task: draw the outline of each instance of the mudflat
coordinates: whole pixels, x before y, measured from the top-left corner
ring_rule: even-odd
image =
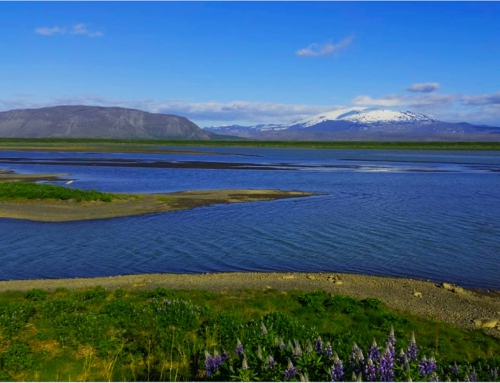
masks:
[[[289,291],[306,291],[323,290],[333,294],[349,295],[359,299],[376,298],[385,302],[391,309],[456,325],[467,329],[482,328],[490,335],[500,337],[500,293],[468,290],[455,286],[405,278],[394,278],[352,274],[326,273],[273,273],[240,272],[236,273],[190,274],[151,274],[90,278],[0,281],[0,292],[11,291],[25,291],[35,288],[53,290],[60,286],[70,289],[81,289],[99,286],[109,289],[123,288],[128,289],[151,289],[162,286],[168,289],[178,289],[182,290],[201,289],[220,293],[250,289],[276,289],[285,293]],[[494,324],[488,327],[487,323]]]
[[[297,198],[314,195],[311,193],[296,191],[264,190],[248,190],[219,190],[189,191],[160,194],[116,194],[117,198],[110,202],[93,201],[89,202],[77,202],[73,200],[0,200],[0,217],[48,222],[62,222],[110,218],[158,213],[188,209],[216,204],[235,203],[258,201],[267,201],[288,198]]]

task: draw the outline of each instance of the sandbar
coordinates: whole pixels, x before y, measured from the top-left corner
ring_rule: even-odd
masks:
[[[121,217],[184,210],[216,204],[237,203],[259,201],[268,201],[287,198],[297,198],[310,196],[314,194],[300,191],[262,190],[254,190],[245,189],[241,190],[199,190],[160,194],[116,194],[117,198],[110,202],[93,201],[89,202],[78,202],[71,200],[0,200],[0,218],[8,218],[47,222],[63,222]]]

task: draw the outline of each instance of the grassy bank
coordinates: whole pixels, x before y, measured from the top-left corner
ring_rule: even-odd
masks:
[[[87,201],[86,202],[94,201],[111,202],[116,196],[112,194],[99,192],[95,190],[90,190],[74,189],[61,186],[46,184],[38,184],[30,182],[0,182],[0,200],[5,200],[9,201],[16,200],[74,200],[77,202]]]
[[[285,375],[296,381],[307,374],[309,379],[319,381],[332,380],[332,373],[338,373],[339,359],[343,364],[343,380],[351,381],[352,372],[366,380],[361,370],[368,365],[368,356],[372,354],[380,379],[381,368],[390,356],[385,351],[395,352],[393,372],[397,380],[428,380],[435,372],[441,379],[464,380],[474,374],[478,380],[495,380],[495,368],[500,367],[500,342],[479,331],[471,331],[391,311],[378,299],[357,300],[343,295],[331,295],[324,292],[287,292],[271,289],[233,291],[221,294],[198,290],[170,290],[160,287],[153,290],[122,289],[110,290],[97,287],[74,292],[61,287],[50,292],[38,288],[25,292],[8,292],[0,294],[0,379],[5,380],[77,381],[200,380],[286,380]],[[377,342],[381,357],[374,356],[375,348],[368,352],[374,338]],[[401,348],[408,361],[397,362]],[[360,358],[360,352],[353,349],[354,342],[363,351],[364,363]],[[431,357],[435,359],[438,368],[434,371]],[[390,337],[391,324],[394,328],[394,338]],[[413,331],[417,344],[411,344]]]
[[[132,139],[128,140],[108,139],[66,139],[46,138],[34,139],[12,138],[0,138],[0,150],[47,150],[88,151],[111,152],[116,151],[129,152],[146,152],[150,151],[159,152],[158,146],[166,146],[183,147],[187,146],[208,147],[251,147],[284,148],[336,149],[383,149],[406,150],[500,150],[500,142],[406,142],[402,141],[386,142],[362,141],[259,141],[241,140],[233,141],[229,140],[211,141],[176,140],[146,140]]]

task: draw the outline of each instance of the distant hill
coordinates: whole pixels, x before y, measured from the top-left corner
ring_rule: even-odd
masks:
[[[210,140],[218,136],[202,129],[186,118],[168,114],[150,113],[138,110],[115,107],[83,106],[57,106],[37,109],[23,109],[0,112],[0,137],[18,137],[35,138],[40,137],[83,138],[118,138],[125,139],[132,138],[155,139],[181,139]]]
[[[250,126],[230,125],[203,128],[213,133],[237,136],[249,139],[266,140],[351,140],[391,141],[500,141],[500,127],[479,126],[466,123],[450,123],[436,120],[422,114],[407,111],[403,112],[390,110],[359,108],[344,109],[320,114],[289,124],[274,124]]]

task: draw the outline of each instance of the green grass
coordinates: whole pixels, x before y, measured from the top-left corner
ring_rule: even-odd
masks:
[[[410,150],[500,150],[500,142],[413,142],[395,141],[391,142],[361,141],[261,141],[239,140],[215,140],[211,141],[185,140],[151,140],[131,139],[127,140],[113,139],[87,139],[41,138],[37,139],[11,138],[0,138],[0,148],[9,148],[13,146],[37,147],[49,149],[53,147],[58,148],[64,147],[73,148],[77,147],[82,150],[90,150],[94,147],[109,150],[124,151],[138,149],[137,145],[148,146],[152,149],[161,146],[175,146],[220,147],[252,147],[330,149],[387,149]]]
[[[119,289],[110,291],[96,288],[74,292],[61,287],[52,292],[36,289],[24,293],[12,292],[0,294],[0,380],[82,381],[195,380],[212,380],[205,376],[204,363],[205,351],[226,350],[234,364],[239,362],[234,350],[238,339],[243,342],[251,367],[259,345],[265,352],[269,352],[274,336],[283,338],[284,343],[297,341],[304,345],[320,336],[325,343],[329,341],[342,360],[348,361],[354,341],[366,351],[374,338],[382,346],[392,323],[397,340],[397,348],[406,347],[414,330],[421,355],[434,355],[439,365],[446,368],[456,361],[462,370],[474,365],[479,374],[484,372],[480,366],[500,366],[500,342],[480,331],[469,331],[438,322],[390,311],[383,302],[375,299],[358,300],[344,296],[333,296],[321,291],[310,293],[270,290],[247,290],[218,294],[200,290],[182,291],[160,288],[144,291]],[[268,340],[262,334],[262,322],[269,331]],[[321,379],[322,375],[315,375],[310,366],[310,378]],[[214,379],[229,380],[229,375],[217,375]],[[251,380],[256,377],[241,375]],[[270,375],[266,375],[267,379],[275,379]]]
[[[72,199],[78,202],[87,201],[98,201],[109,202],[111,201],[116,197],[112,194],[99,192],[95,190],[90,190],[90,191],[78,189],[68,188],[60,186],[45,184],[41,184],[26,182],[0,182],[0,200],[35,200],[37,199],[68,200]]]

